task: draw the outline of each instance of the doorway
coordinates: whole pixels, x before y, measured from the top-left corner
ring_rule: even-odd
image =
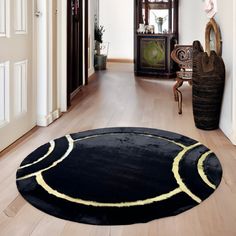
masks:
[[[134,0],[121,0],[117,1],[105,0],[99,0],[99,16],[98,14],[99,21],[99,25],[104,26],[105,31],[103,36],[103,41],[109,43],[108,61],[113,62],[126,62],[133,63],[134,55],[134,14],[133,16],[134,10]]]
[[[69,0],[67,7],[67,105],[69,106],[72,98],[78,91],[83,84],[83,27],[83,0]]]

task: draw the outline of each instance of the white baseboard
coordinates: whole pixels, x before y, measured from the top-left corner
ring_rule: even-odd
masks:
[[[42,117],[38,116],[37,119],[37,126],[39,126],[46,127],[52,123],[61,116],[61,113],[59,109],[55,110],[55,111],[50,113],[49,115],[45,116],[40,116]]]
[[[108,62],[119,63],[134,63],[134,59],[122,58],[108,58],[107,60]]]
[[[233,145],[236,145],[236,133],[233,128],[232,125],[224,125],[228,123],[225,121],[223,122],[221,118],[219,127],[226,137],[231,141]]]
[[[234,146],[235,144],[236,146],[236,133],[235,132],[233,133],[228,137]]]
[[[92,76],[95,72],[94,68],[93,67],[89,69],[88,72],[88,77]]]

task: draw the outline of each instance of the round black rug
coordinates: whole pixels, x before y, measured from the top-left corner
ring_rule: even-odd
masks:
[[[22,163],[17,172],[17,186],[19,191],[26,200],[34,206],[47,213],[68,220],[91,224],[106,225],[120,225],[145,222],[163,217],[176,215],[197,205],[213,193],[221,181],[222,171],[219,161],[213,152],[198,142],[182,135],[161,130],[142,128],[108,128],[87,131],[69,135],[55,140],[40,147],[28,156]]]

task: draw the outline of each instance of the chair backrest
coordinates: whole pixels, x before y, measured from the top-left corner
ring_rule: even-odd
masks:
[[[192,65],[193,51],[193,46],[191,45],[180,45],[176,44],[173,51],[171,53],[171,58],[179,65],[181,69],[192,69],[193,63]]]

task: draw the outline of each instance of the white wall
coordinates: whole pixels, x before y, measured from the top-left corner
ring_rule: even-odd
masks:
[[[236,46],[234,43],[233,48],[233,63],[232,61],[234,68],[233,75],[233,98],[232,105],[233,127],[233,131],[231,139],[235,145],[236,143],[236,93],[234,91],[236,91],[236,57]],[[234,41],[236,38],[236,1],[233,1],[233,35]]]
[[[117,59],[133,59],[133,30],[134,26],[133,19],[134,0],[100,0],[99,11],[99,15],[100,25],[103,25],[107,31],[104,34],[104,42],[110,42],[109,54],[108,57]]]
[[[191,45],[194,40],[200,40],[204,47],[205,29],[206,24],[208,21],[208,19],[203,11],[204,7],[204,2],[201,0],[180,0],[179,3],[179,43],[182,44],[186,44]]]
[[[235,142],[234,138],[235,134],[233,134],[233,112],[235,108],[233,105],[233,83],[235,83],[235,79],[233,75],[236,69],[233,63],[233,50],[235,47],[235,38],[233,38],[233,30],[236,26],[236,22],[233,20],[233,16],[236,12],[234,12],[233,3],[236,0],[228,0],[226,5],[223,1],[218,1],[219,12],[216,16],[216,20],[220,26],[222,35],[223,45],[223,52],[222,56],[224,60],[226,67],[226,79],[224,95],[220,126],[227,136],[234,142]]]

